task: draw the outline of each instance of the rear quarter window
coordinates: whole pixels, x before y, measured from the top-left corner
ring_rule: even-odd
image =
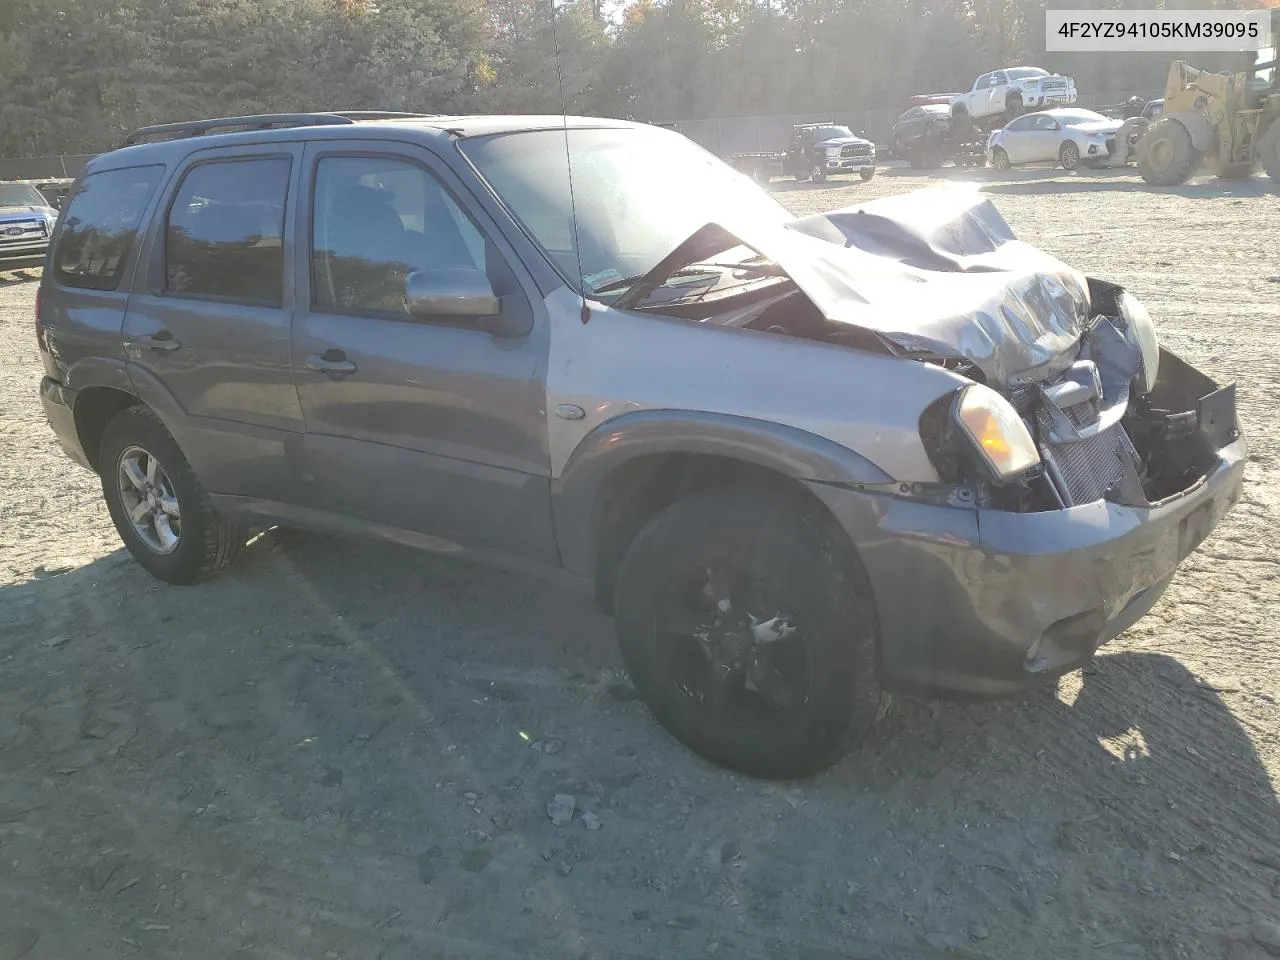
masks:
[[[89,174],[82,180],[66,206],[62,226],[52,259],[56,282],[66,286],[98,290],[115,290],[119,285],[129,258],[134,248],[143,217],[162,178],[164,169],[161,164],[110,170]]]

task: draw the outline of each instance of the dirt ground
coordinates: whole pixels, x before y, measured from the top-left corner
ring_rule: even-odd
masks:
[[[417,958],[786,958],[824,960],[1265,958],[1280,955],[1280,557],[1274,545],[1280,514],[1280,253],[1280,195],[1263,179],[1154,191],[1131,175],[952,172],[981,182],[1022,237],[1093,273],[1128,284],[1149,303],[1166,343],[1221,381],[1237,381],[1251,454],[1244,497],[1225,525],[1188,560],[1163,602],[1084,671],[1024,700],[987,705],[898,701],[875,739],[825,775],[796,785],[766,784],[729,774],[690,755],[652,722],[621,672],[608,620],[517,578],[387,547],[290,534],[265,536],[230,573],[193,589],[162,586],[127,558],[101,504],[96,480],[61,455],[41,414],[32,315],[35,284],[11,272],[0,287],[0,960],[80,958],[386,960]],[[887,171],[870,183],[776,184],[778,196],[799,211],[828,208],[935,182],[907,171]],[[578,814],[564,827],[552,824],[545,805],[562,792],[575,796]]]

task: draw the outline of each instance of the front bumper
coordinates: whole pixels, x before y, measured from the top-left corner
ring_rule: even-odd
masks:
[[[45,256],[49,245],[49,237],[43,237],[32,241],[0,243],[0,264],[10,261],[25,261],[41,259]]]
[[[46,376],[42,379],[39,390],[44,412],[60,445],[69,457],[82,466],[92,469],[82,447],[79,437],[74,415],[75,390],[64,386],[56,380]]]
[[[1245,458],[1244,440],[1237,439],[1218,450],[1217,462],[1193,488],[1144,510],[1103,501],[1042,513],[1016,513],[936,505],[817,483],[809,486],[828,506],[856,544],[874,591],[881,639],[882,681],[887,688],[913,693],[990,696],[1018,693],[1084,664],[1096,650],[1145,614],[1162,595],[1177,567],[1240,498]]]
[[[1049,92],[1027,91],[1023,96],[1024,104],[1029,107],[1058,106],[1064,106],[1074,104],[1077,98],[1076,94],[1070,91],[1066,92],[1056,91]]]
[[[830,157],[825,160],[826,169],[830,172],[854,172],[863,173],[869,170],[873,175],[877,167],[874,160],[863,158]]]

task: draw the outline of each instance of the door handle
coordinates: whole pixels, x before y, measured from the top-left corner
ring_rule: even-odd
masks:
[[[310,355],[305,359],[304,364],[307,369],[328,374],[347,375],[355,372],[357,368],[355,363],[347,359],[344,353],[339,350],[328,350],[322,355]]]
[[[155,351],[162,352],[171,352],[180,348],[181,343],[175,339],[169,331],[162,330],[154,334],[144,334],[137,339],[139,343]]]

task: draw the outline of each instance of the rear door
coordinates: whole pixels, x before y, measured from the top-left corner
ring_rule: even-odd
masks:
[[[124,323],[123,342],[131,377],[140,396],[162,412],[187,456],[212,493],[271,501],[291,500],[292,458],[300,452],[303,423],[288,352],[292,301],[290,225],[294,212],[288,200],[300,167],[301,145],[286,143],[197,152],[185,160],[165,192],[149,233],[144,272],[140,269]]]
[[[555,563],[545,402],[548,336],[545,312],[518,260],[448,168],[427,149],[401,143],[346,141],[309,147],[303,204],[309,215],[299,224],[298,247],[310,251],[296,269],[299,305],[293,329],[293,361],[306,424],[306,478],[314,506],[384,527],[427,534],[446,544],[492,549],[547,563]],[[451,268],[483,269],[509,318],[523,318],[527,334],[500,337],[472,319],[443,317],[429,322],[406,313],[405,280],[412,271]]]
[[[1031,131],[1027,139],[1027,162],[1047,162],[1056,160],[1063,136],[1061,125],[1056,119],[1044,114],[1034,115]]]
[[[1037,115],[1027,114],[1010,121],[1004,128],[1000,136],[1000,145],[1004,147],[1011,161],[1015,163],[1028,162],[1035,154],[1034,140],[1036,136],[1032,126]]]

